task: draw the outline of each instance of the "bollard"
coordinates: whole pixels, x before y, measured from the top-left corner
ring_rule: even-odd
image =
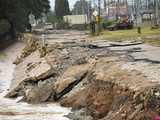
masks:
[[[141,33],[141,27],[138,27],[137,31],[140,35]]]
[[[42,45],[44,48],[45,44],[45,36],[46,35],[42,34]]]

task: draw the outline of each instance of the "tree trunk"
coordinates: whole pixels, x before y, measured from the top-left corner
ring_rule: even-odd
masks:
[[[10,28],[9,33],[12,39],[15,39],[16,37],[16,33],[15,24],[14,20],[11,20],[7,19],[10,25]]]

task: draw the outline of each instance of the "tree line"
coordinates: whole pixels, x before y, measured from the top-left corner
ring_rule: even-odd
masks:
[[[91,5],[88,1],[84,0],[77,0],[75,4],[74,5],[72,10],[70,9],[68,0],[55,0],[55,10],[54,10],[56,17],[61,18],[62,20],[63,16],[73,14],[73,15],[82,14],[88,14],[89,10],[91,6]]]
[[[29,25],[29,19],[28,15],[32,13],[35,17],[37,19],[41,17],[42,15],[42,13],[44,13],[48,12],[50,7],[49,2],[49,0],[0,0],[0,22],[1,26],[3,22],[8,29],[3,33],[3,32],[0,33],[0,37],[7,35],[5,34],[12,36],[10,37],[15,38],[16,36],[16,32],[23,32]]]
[[[88,15],[90,11],[89,10],[91,9],[91,5],[90,2],[89,2],[85,0],[77,0],[74,5],[72,10],[71,8],[70,8],[68,0],[55,0],[55,6],[54,11],[50,11],[48,14],[48,21],[51,22],[62,22],[63,20],[63,16],[68,15],[75,15],[86,14]]]

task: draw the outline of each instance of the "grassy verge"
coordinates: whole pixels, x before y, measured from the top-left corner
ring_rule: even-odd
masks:
[[[93,37],[91,38],[92,40],[101,39],[109,41],[131,41],[129,40],[133,41],[131,40],[138,41],[143,41],[149,44],[156,45],[156,46],[160,46],[160,29],[153,29],[152,31],[150,27],[143,27],[142,29],[142,33],[140,34],[137,33],[137,29],[136,28],[131,30],[125,30],[109,31],[107,30],[103,31],[101,35],[97,37]],[[151,37],[154,36],[153,38]]]

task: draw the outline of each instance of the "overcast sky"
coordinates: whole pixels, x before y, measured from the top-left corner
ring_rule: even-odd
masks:
[[[68,0],[70,5],[71,10],[73,7],[73,6],[77,0]],[[55,0],[50,0],[50,4],[53,11],[54,10],[54,6]]]

